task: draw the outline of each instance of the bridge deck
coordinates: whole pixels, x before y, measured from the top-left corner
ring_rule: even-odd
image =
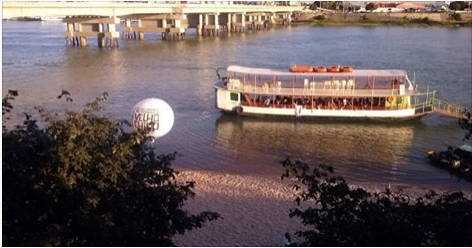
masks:
[[[83,2],[57,2],[49,1],[21,2],[7,1],[2,3],[2,14],[4,19],[20,17],[27,17],[48,16],[52,17],[63,16],[113,16],[117,17],[135,14],[195,14],[234,13],[278,13],[301,12],[304,7],[300,6],[274,6],[252,5],[224,4],[216,2],[212,4],[184,4],[156,2],[150,2],[146,3],[138,2],[93,2],[89,1]]]

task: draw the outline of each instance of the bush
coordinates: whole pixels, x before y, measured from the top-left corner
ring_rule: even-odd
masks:
[[[369,21],[370,20],[366,15],[362,15],[360,18],[361,21]]]
[[[472,200],[467,198],[461,192],[438,194],[432,191],[416,198],[408,195],[400,190],[393,192],[388,188],[381,192],[376,193],[369,192],[362,188],[349,186],[343,178],[332,176],[333,168],[325,165],[311,166],[301,161],[293,161],[288,158],[282,163],[286,170],[282,177],[294,179],[293,187],[297,193],[295,201],[300,206],[290,210],[289,216],[300,218],[305,226],[304,230],[297,231],[296,235],[302,239],[301,243],[293,244],[303,246],[448,246],[469,246],[472,242]]]
[[[318,21],[322,21],[326,19],[324,15],[319,15],[314,17],[313,18],[313,19]]]
[[[458,13],[457,13],[453,12],[455,13],[450,13],[449,15],[449,19],[452,20],[457,21],[461,21],[462,19],[461,20],[461,15]]]
[[[177,172],[170,166],[177,154],[156,155],[151,147],[146,144],[145,132],[124,132],[124,121],[116,121],[101,114],[101,102],[108,98],[105,93],[78,111],[67,111],[64,117],[50,116],[38,108],[44,128],[40,128],[33,117],[27,113],[24,122],[11,130],[3,127],[2,139],[3,145],[2,169],[3,175],[3,228],[2,234],[3,244],[9,246],[172,246],[172,238],[175,234],[202,227],[205,222],[214,220],[220,217],[217,212],[203,212],[194,216],[183,209],[184,202],[196,194],[192,191],[195,182],[180,183],[176,181]],[[2,113],[8,113],[14,107],[8,102],[16,96],[13,91],[3,98]],[[68,92],[64,91],[59,97],[72,102]]]

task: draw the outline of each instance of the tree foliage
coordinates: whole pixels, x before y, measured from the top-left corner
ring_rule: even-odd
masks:
[[[310,9],[315,10],[319,8],[334,10],[338,9],[337,8],[337,3],[334,1],[315,1],[310,7]]]
[[[365,9],[368,11],[372,11],[376,9],[377,9],[377,5],[375,3],[371,2],[370,2],[366,5]]]
[[[458,119],[459,125],[461,128],[462,129],[466,132],[464,136],[463,141],[468,140],[470,140],[472,133],[472,117],[470,111],[469,111],[466,109],[464,109],[462,113],[464,113],[462,114],[468,118],[462,118]]]
[[[450,2],[449,7],[449,9],[454,10],[463,10],[467,8],[468,8],[469,4],[469,2],[461,1],[452,1],[454,2]]]
[[[176,154],[156,155],[151,147],[146,144],[146,131],[126,132],[124,126],[125,122],[120,122],[101,114],[101,102],[107,99],[106,92],[78,111],[67,111],[63,117],[51,116],[38,108],[42,129],[35,118],[27,114],[24,122],[11,130],[3,129],[2,137],[3,147],[2,167],[3,177],[3,220],[3,244],[9,246],[171,246],[173,236],[202,226],[205,222],[214,220],[220,217],[218,213],[206,211],[195,215],[183,210],[184,202],[194,196],[194,182],[178,182],[176,178],[178,174],[171,166],[171,162],[176,158]],[[9,94],[3,98],[2,113],[7,113],[14,107],[9,103],[18,94]],[[68,92],[64,91],[58,98],[65,96],[66,101],[73,102]]]
[[[387,188],[381,192],[369,192],[362,188],[349,186],[343,178],[333,176],[333,167],[324,165],[310,166],[304,162],[288,158],[282,163],[286,170],[281,179],[288,178],[293,179],[297,196],[295,200],[298,204],[297,208],[290,210],[289,216],[300,218],[305,226],[304,230],[297,231],[296,235],[302,238],[302,242],[294,245],[307,246],[470,246],[472,242],[472,200],[468,198],[461,192],[438,194],[432,191],[416,198],[408,195],[400,190],[393,192]]]

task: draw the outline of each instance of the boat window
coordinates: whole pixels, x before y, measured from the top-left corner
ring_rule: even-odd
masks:
[[[231,93],[230,96],[230,100],[233,101],[239,101],[239,96],[238,98],[239,94],[237,93]]]

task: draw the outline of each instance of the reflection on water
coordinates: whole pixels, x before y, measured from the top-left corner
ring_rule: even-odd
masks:
[[[255,153],[271,153],[277,152],[280,157],[291,156],[311,161],[324,162],[336,165],[338,171],[357,170],[351,167],[358,161],[363,161],[363,165],[355,165],[368,170],[382,170],[392,177],[398,173],[394,167],[405,162],[405,158],[412,143],[414,128],[412,124],[397,124],[361,123],[344,121],[328,120],[307,121],[282,118],[262,118],[240,117],[223,113],[215,122],[216,138],[228,157],[234,157],[244,153],[244,156],[251,156]],[[254,158],[259,162],[264,162]]]
[[[415,165],[410,159],[416,132],[424,128],[424,124],[418,119],[405,122],[362,122],[332,119],[314,120],[307,120],[290,118],[262,117],[243,117],[231,114],[222,113],[215,122],[216,138],[221,151],[225,157],[234,159],[238,164],[241,171],[250,170],[250,166],[257,166],[259,170],[270,175],[278,175],[282,172],[280,161],[287,156],[299,159],[313,164],[324,163],[334,166],[337,173],[352,182],[367,183],[388,183],[425,185],[450,183],[456,180],[446,173],[438,177],[436,168]],[[471,189],[466,182],[462,186],[466,189]]]

